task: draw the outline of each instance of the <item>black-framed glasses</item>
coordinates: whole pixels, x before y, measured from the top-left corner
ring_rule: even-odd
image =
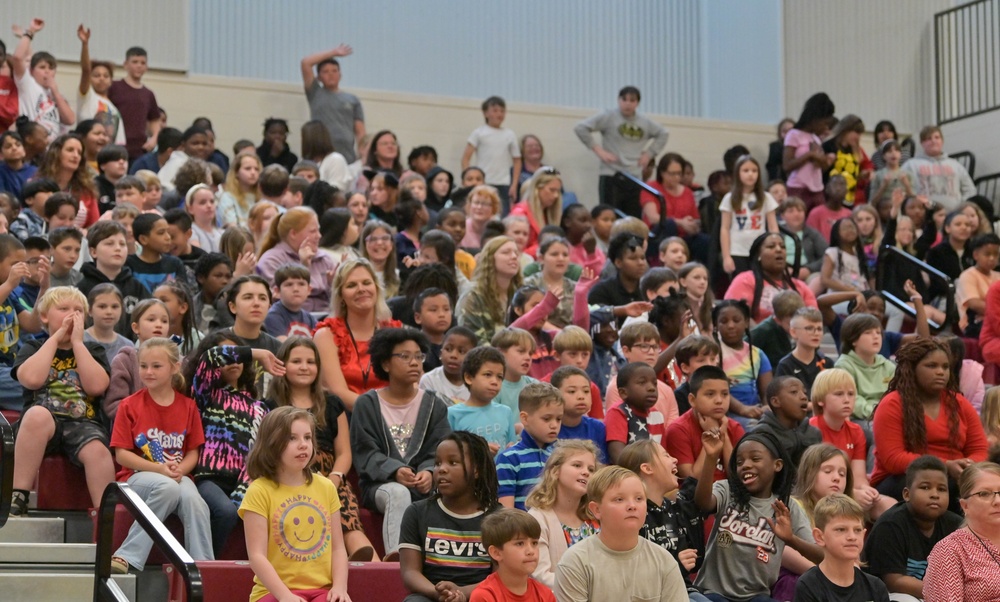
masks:
[[[996,499],[997,496],[1000,496],[1000,491],[993,491],[983,490],[985,491],[974,492],[970,494],[965,499],[977,498],[985,502],[991,502]]]
[[[407,364],[411,363],[415,361],[422,364],[426,357],[425,353],[418,353],[414,354],[408,353],[392,353],[391,357],[397,358]]]

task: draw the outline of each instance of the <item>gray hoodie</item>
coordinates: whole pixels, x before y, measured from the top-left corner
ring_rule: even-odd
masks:
[[[930,157],[921,151],[902,166],[903,170],[910,174],[915,194],[926,196],[932,201],[942,206],[948,211],[954,210],[961,202],[970,198],[976,194],[976,188],[972,179],[964,167],[944,153],[936,157]]]
[[[630,119],[626,119],[619,109],[611,109],[581,121],[575,126],[574,131],[580,140],[588,149],[592,149],[595,143],[593,133],[598,131],[601,135],[601,147],[620,158],[616,164],[611,165],[601,162],[599,175],[614,175],[616,167],[641,178],[641,170],[638,165],[639,157],[645,150],[651,157],[655,157],[665,148],[669,133],[664,127],[644,116],[637,113]]]

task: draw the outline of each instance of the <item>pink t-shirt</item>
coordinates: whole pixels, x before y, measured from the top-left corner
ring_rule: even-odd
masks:
[[[808,162],[791,172],[786,184],[790,188],[805,188],[814,192],[821,192],[823,188],[822,170],[812,162]],[[795,157],[799,157],[809,152],[811,144],[821,145],[822,142],[818,136],[796,129],[791,129],[786,136],[784,142],[785,147],[795,148]]]
[[[851,210],[845,207],[835,210],[831,209],[825,205],[818,205],[809,212],[806,222],[806,224],[820,232],[829,244],[830,241],[832,229],[837,220],[851,217]]]
[[[405,405],[397,405],[389,403],[380,395],[378,396],[382,416],[388,427],[394,442],[401,456],[406,456],[411,437],[413,433],[424,393],[423,389],[418,389],[414,398]]]

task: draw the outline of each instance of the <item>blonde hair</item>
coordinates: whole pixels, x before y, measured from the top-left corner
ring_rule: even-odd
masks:
[[[143,169],[137,171],[134,175],[142,181],[147,190],[152,186],[162,188],[162,184],[156,173],[150,170]]]
[[[258,254],[262,255],[282,241],[293,231],[303,230],[311,221],[318,219],[314,210],[309,207],[300,206],[288,209],[283,213],[276,215],[271,222],[270,227],[261,244]]]
[[[609,240],[614,239],[619,233],[626,232],[635,235],[646,241],[649,235],[649,228],[641,219],[630,216],[626,217],[617,219],[613,223],[609,235]]]
[[[372,278],[376,289],[375,316],[376,322],[387,320],[391,318],[391,312],[385,301],[385,294],[382,286],[379,281],[374,268],[368,260],[363,258],[349,258],[338,267],[331,284],[331,298],[330,313],[332,317],[347,318],[347,308],[342,296],[342,289],[349,275],[357,268],[362,268],[368,271]]]
[[[880,217],[876,209],[871,205],[857,205],[852,212],[852,221],[856,221],[856,216],[861,213],[867,213],[874,218],[875,227],[872,233],[872,237],[871,241],[875,253],[878,254],[881,244],[883,236],[883,231]],[[862,244],[868,244],[865,240]],[[861,236],[860,230],[857,235]]]
[[[967,208],[971,208],[976,212],[978,219],[978,230],[972,235],[980,234],[984,234],[993,232],[992,224],[980,206],[970,201],[965,201],[958,206],[956,210],[962,212]]]
[[[233,196],[241,210],[246,211],[250,204],[247,200],[247,196],[255,198],[254,194],[249,194],[243,191],[237,176],[239,170],[242,166],[243,159],[251,159],[256,162],[261,172],[263,172],[263,166],[261,161],[255,150],[251,149],[238,153],[231,164],[222,189]]]
[[[841,493],[833,493],[821,499],[815,506],[813,516],[813,522],[816,528],[824,530],[829,522],[837,518],[844,518],[857,520],[862,525],[866,519],[864,511],[854,499]]]
[[[600,469],[590,478],[587,488],[587,496],[589,500],[598,503],[603,502],[603,497],[609,489],[618,485],[629,478],[635,478],[641,480],[637,474],[630,470],[620,466],[610,465]]]
[[[856,392],[857,388],[853,376],[845,370],[838,368],[832,368],[821,371],[815,379],[811,389],[811,398],[814,414],[820,417],[823,413],[823,407],[819,404],[825,401],[826,396],[838,388],[848,386]]]
[[[897,240],[889,241],[895,246],[911,254],[915,254],[916,229],[913,221],[909,216],[903,215],[899,215],[896,220],[896,232],[898,233],[899,227],[904,223],[909,223],[911,231],[913,235],[911,242],[907,246],[902,246],[897,242],[898,238],[898,234],[897,233]]]
[[[504,236],[496,236],[485,243],[477,259],[477,263],[473,275],[473,291],[481,298],[489,320],[495,324],[504,324],[506,307],[501,305],[501,299],[505,297],[508,303],[523,283],[523,277],[520,269],[511,280],[507,291],[498,291],[496,283],[497,279],[495,256],[499,249],[505,244],[514,242],[511,238]]]
[[[798,467],[796,483],[792,493],[800,504],[808,517],[812,520],[816,501],[813,496],[814,487],[822,464],[836,457],[843,459],[845,466],[845,483],[843,491],[847,496],[853,496],[854,479],[849,456],[844,451],[828,443],[821,443],[808,447],[803,454]]]
[[[583,329],[574,325],[567,326],[554,337],[552,343],[557,354],[567,351],[582,351],[593,352],[593,342],[589,334]]]
[[[81,304],[84,314],[89,313],[89,304],[85,295],[77,287],[61,286],[57,286],[48,289],[37,301],[35,305],[35,309],[39,315],[46,315],[54,306],[65,301],[75,301]]]
[[[984,474],[990,474],[1000,477],[1000,465],[993,462],[984,461],[970,465],[964,470],[959,479],[958,485],[960,497],[964,499],[970,496],[978,478]]]
[[[1000,432],[1000,386],[993,386],[986,393],[981,406],[981,419],[984,429],[988,435],[992,433],[996,433]]]
[[[593,441],[580,439],[566,439],[556,441],[552,452],[545,464],[538,483],[530,492],[525,502],[525,507],[546,510],[553,508],[557,500],[559,473],[562,466],[572,457],[580,454],[587,453],[591,454],[594,458],[595,467],[600,468],[599,458],[600,453]],[[587,508],[588,496],[583,495],[576,510],[576,516],[582,520],[590,520],[594,518]]]
[[[547,225],[559,225],[562,217],[562,196],[561,189],[559,196],[548,209],[542,207],[539,197],[539,190],[555,180],[561,181],[561,176],[550,171],[539,169],[528,182],[528,191],[524,198],[527,206],[539,227]]]
[[[179,370],[182,358],[179,346],[175,342],[170,339],[162,337],[153,337],[143,342],[140,346],[137,355],[138,359],[141,360],[142,356],[146,353],[153,350],[161,350],[165,352],[170,363],[179,369],[171,376],[171,383],[174,390],[180,392],[184,390],[186,381]]]
[[[501,208],[501,202],[498,193],[494,187],[487,185],[477,185],[468,194],[466,202],[467,206],[465,210],[467,215],[469,215],[472,201],[477,197],[484,197],[491,202],[493,218],[499,215]]]

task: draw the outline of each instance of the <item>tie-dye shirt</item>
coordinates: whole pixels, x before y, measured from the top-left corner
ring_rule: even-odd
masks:
[[[771,372],[772,368],[767,356],[757,347],[743,341],[742,349],[735,349],[722,343],[722,367],[729,379],[731,396],[745,405],[757,405],[761,404],[757,383],[759,375]]]
[[[450,581],[461,587],[480,583],[491,574],[490,559],[482,543],[480,525],[486,514],[483,510],[467,515],[460,515],[450,511],[438,496],[411,504],[405,511],[401,522],[399,547],[418,551],[423,556],[421,572],[433,585],[443,581]]]
[[[246,471],[246,460],[255,441],[260,423],[267,412],[267,407],[263,402],[255,399],[247,392],[238,390],[228,385],[222,377],[223,367],[242,362],[247,370],[252,360],[252,348],[240,346],[220,346],[208,350],[201,358],[192,381],[192,397],[198,405],[204,428],[205,441],[194,475],[196,480],[212,480],[233,497],[233,502],[239,505],[249,483],[249,477]]]

